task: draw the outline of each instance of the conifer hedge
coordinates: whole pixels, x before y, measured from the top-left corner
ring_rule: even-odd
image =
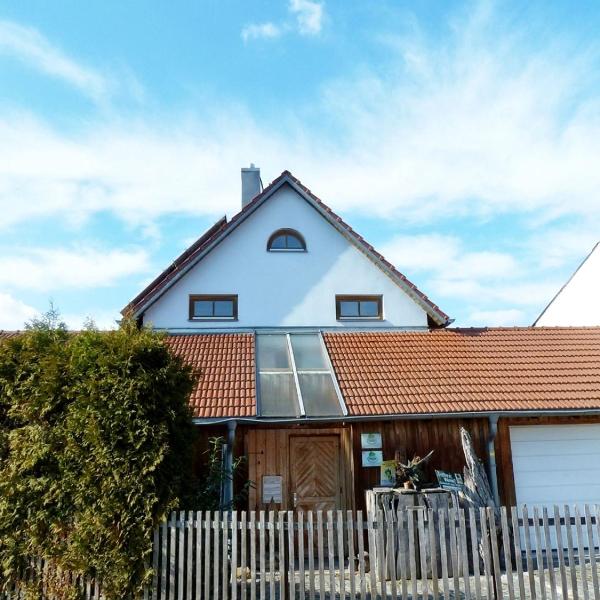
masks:
[[[193,434],[188,405],[193,379],[190,369],[169,352],[161,335],[126,323],[117,331],[100,332],[92,328],[73,335],[52,316],[31,325],[23,335],[0,342],[0,585],[19,580],[20,570],[30,557],[42,557],[59,568],[100,578],[107,598],[130,598],[137,594],[146,575],[154,526],[177,504],[189,479]],[[59,596],[76,598],[76,586],[55,591]],[[42,581],[29,584],[29,597],[38,597]]]

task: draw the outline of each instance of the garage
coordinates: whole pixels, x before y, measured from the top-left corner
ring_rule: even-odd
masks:
[[[510,426],[510,436],[515,487],[517,504],[538,505],[591,504],[600,503],[600,424],[578,424],[574,425],[554,425]]]

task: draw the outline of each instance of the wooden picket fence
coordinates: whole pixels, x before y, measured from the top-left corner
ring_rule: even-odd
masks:
[[[174,513],[153,532],[152,582],[144,591],[143,600],[290,600],[299,598],[312,600],[455,599],[480,599],[599,600],[600,511],[598,507],[564,507],[548,510],[528,507],[473,510],[453,509],[403,508],[393,512],[364,515],[360,512],[183,512]],[[102,600],[101,585],[93,580],[77,579],[83,599]],[[2,600],[24,598],[15,588],[0,594]],[[31,567],[44,569],[40,560]]]
[[[215,513],[185,512],[173,513],[154,533],[152,585],[144,592],[145,600],[198,600],[202,599],[245,600],[306,599],[401,599],[509,598],[599,600],[599,558],[600,521],[597,507],[530,509],[526,507],[476,510],[450,509],[404,508],[385,516],[381,513],[365,516],[360,512],[249,512]]]

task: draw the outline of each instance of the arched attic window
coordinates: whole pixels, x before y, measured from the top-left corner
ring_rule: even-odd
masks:
[[[269,239],[267,245],[267,251],[283,252],[288,251],[293,252],[306,251],[306,243],[302,235],[298,231],[291,229],[279,229],[272,234]]]

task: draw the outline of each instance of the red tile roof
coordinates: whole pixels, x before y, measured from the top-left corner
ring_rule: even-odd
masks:
[[[175,335],[167,337],[167,342],[173,351],[193,367],[197,377],[197,384],[190,397],[190,404],[193,410],[193,416],[203,418],[239,416],[244,417],[256,415],[254,336],[250,334],[195,334],[193,335]]]
[[[449,316],[445,313],[354,230],[338,215],[286,169],[259,194],[227,222],[225,216],[206,232],[153,281],[121,311],[124,315],[138,312],[144,305],[149,300],[164,289],[175,276],[188,266],[212,244],[220,239],[251,211],[281,183],[286,181],[291,182],[297,186],[317,204],[330,219],[336,223],[361,246],[368,254],[394,277],[401,281],[404,286],[422,302],[427,311],[438,324],[444,326],[450,322]]]
[[[600,328],[515,328],[511,329],[470,329],[436,330],[426,333],[408,332],[356,333],[325,333],[325,341],[350,415],[370,415],[535,410],[600,409]]]
[[[15,337],[21,333],[18,331],[14,331],[0,330],[0,339],[6,339],[10,338]]]

